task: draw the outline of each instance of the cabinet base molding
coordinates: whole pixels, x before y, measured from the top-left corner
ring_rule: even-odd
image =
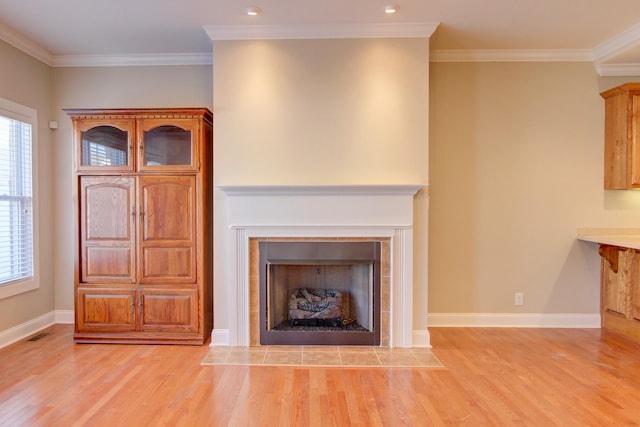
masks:
[[[155,336],[142,336],[138,333],[126,334],[117,335],[113,333],[104,334],[76,333],[74,336],[74,342],[82,344],[95,344],[99,343],[114,344],[157,344],[161,345],[166,344],[195,345],[203,345],[205,341],[202,336],[195,334],[192,336],[187,336],[184,334],[173,336],[166,334]]]
[[[615,313],[605,312],[602,316],[602,327],[603,331],[610,332],[618,335],[623,336],[636,342],[640,342],[640,321],[636,319],[629,320],[623,316]]]

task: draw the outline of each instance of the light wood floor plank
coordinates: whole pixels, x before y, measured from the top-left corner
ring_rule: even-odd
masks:
[[[539,426],[640,426],[640,345],[612,335],[601,335],[599,330],[562,329],[452,328],[431,328],[433,351],[446,367],[437,369],[379,368],[204,366],[200,364],[210,347],[143,345],[77,345],[72,342],[72,326],[56,325],[45,330],[51,334],[35,342],[22,341],[0,350],[0,426],[274,426]]]

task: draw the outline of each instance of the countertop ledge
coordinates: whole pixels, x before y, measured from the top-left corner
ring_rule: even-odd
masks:
[[[583,241],[592,242],[634,249],[640,249],[640,228],[578,228],[577,235],[577,239]]]

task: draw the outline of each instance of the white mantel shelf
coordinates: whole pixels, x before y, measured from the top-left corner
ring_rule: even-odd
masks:
[[[414,195],[422,189],[428,189],[427,184],[403,184],[395,185],[390,185],[231,185],[227,186],[223,185],[217,187],[229,195],[245,195],[249,196],[262,195],[338,195]]]

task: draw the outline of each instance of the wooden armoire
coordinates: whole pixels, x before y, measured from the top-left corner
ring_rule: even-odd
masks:
[[[65,110],[73,122],[75,162],[74,184],[76,233],[75,268],[75,342],[191,344],[204,344],[212,330],[213,283],[212,234],[213,225],[212,114],[207,108],[179,108],[175,109],[117,109]]]

